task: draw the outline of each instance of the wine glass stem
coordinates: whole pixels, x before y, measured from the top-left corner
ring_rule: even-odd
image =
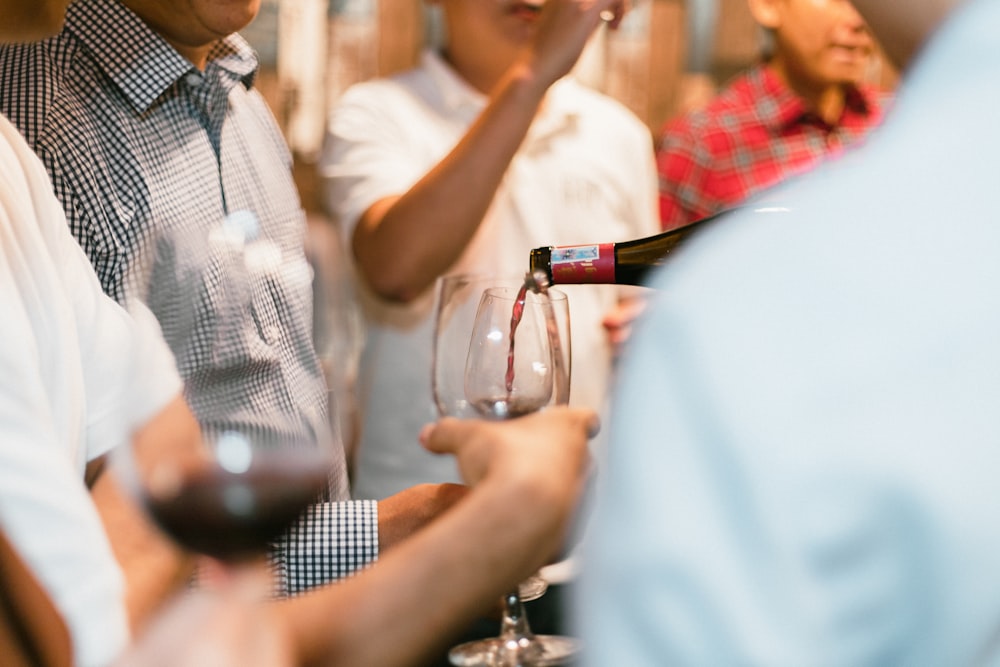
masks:
[[[500,635],[501,644],[500,655],[500,665],[508,666],[527,665],[532,664],[532,660],[541,657],[542,649],[538,644],[529,626],[523,603],[520,597],[519,590],[515,588],[503,597],[503,617]]]

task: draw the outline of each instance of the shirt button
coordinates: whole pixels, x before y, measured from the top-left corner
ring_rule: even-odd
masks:
[[[196,88],[202,84],[203,77],[200,73],[196,72],[188,72],[184,77],[184,81],[189,87]]]

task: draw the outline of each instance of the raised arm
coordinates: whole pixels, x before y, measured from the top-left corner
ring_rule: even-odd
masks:
[[[489,104],[456,146],[407,192],[377,200],[361,217],[353,233],[352,247],[358,266],[370,286],[385,299],[408,301],[422,292],[459,257],[477,230],[512,159],[523,140],[550,86],[572,69],[591,34],[601,22],[600,12],[611,10],[619,15],[611,25],[616,25],[624,8],[623,0],[551,0],[544,5],[535,39],[521,50],[511,65],[502,71],[496,84],[489,84],[490,74],[458,70],[474,85],[488,86]],[[475,35],[453,35],[449,49],[452,59],[461,58],[463,44],[475,39]]]

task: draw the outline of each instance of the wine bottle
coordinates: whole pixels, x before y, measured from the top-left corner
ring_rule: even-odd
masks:
[[[738,209],[726,210],[679,228],[644,238],[614,243],[539,247],[531,250],[529,259],[530,275],[539,270],[546,275],[550,284],[583,284],[588,283],[634,285],[642,285],[651,270],[661,265],[693,235],[713,222]],[[757,212],[770,212],[786,210],[776,207],[753,209]]]

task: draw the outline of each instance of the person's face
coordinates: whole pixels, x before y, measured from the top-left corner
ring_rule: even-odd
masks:
[[[203,48],[242,29],[255,18],[260,8],[260,0],[122,0],[123,3],[179,50]]]
[[[856,84],[862,80],[873,55],[874,44],[865,22],[848,0],[767,0],[763,3],[771,7],[760,23],[772,29],[775,41],[773,62],[792,79],[811,87],[822,87],[841,84]]]
[[[449,53],[458,59],[481,58],[505,66],[511,62],[520,48],[529,43],[535,33],[544,0],[437,0],[443,9],[447,28]]]
[[[43,39],[58,33],[63,24],[70,0],[0,0],[0,35],[0,42],[22,43]]]

